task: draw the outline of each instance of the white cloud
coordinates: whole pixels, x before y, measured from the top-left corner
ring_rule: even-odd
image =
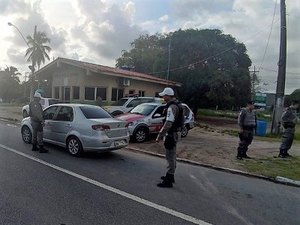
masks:
[[[180,29],[195,28],[201,29],[212,28],[217,28],[233,36],[240,42],[244,42],[253,63],[258,68],[261,64],[270,30],[275,0],[189,0],[153,1],[151,9],[142,11],[150,13],[142,19],[140,14],[137,22],[136,13],[141,11],[139,7],[143,7],[143,2],[135,0],[18,0],[0,0],[0,28],[1,48],[0,55],[1,67],[8,65],[17,66],[22,71],[28,71],[25,57],[26,45],[16,29],[8,26],[6,22],[11,22],[16,25],[25,36],[33,33],[34,26],[38,25],[38,30],[45,31],[51,40],[50,45],[52,49],[51,57],[66,57],[94,62],[106,65],[114,66],[116,58],[120,56],[123,49],[129,49],[131,42],[141,34],[146,33],[154,34],[158,32],[164,33]],[[288,47],[287,70],[294,73],[300,72],[299,59],[300,46],[298,41],[300,34],[300,22],[298,14],[300,7],[300,1],[287,1],[288,25]],[[263,80],[269,83],[268,89],[274,91],[279,50],[279,33],[280,29],[279,12],[279,0],[278,2],[272,34],[263,64],[259,74]],[[287,74],[286,90],[288,94],[300,85],[296,74]]]

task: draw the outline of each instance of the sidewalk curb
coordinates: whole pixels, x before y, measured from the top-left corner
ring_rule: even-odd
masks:
[[[227,168],[225,167],[220,167],[208,164],[198,162],[182,158],[177,158],[177,161],[189,164],[203,167],[212,169],[229,173],[241,175],[256,178],[261,179],[275,183],[291,186],[298,187],[300,187],[300,181],[294,180],[288,178],[277,176],[276,178],[264,176],[262,175],[258,175],[239,170]],[[128,146],[124,149],[131,151],[141,153],[162,158],[165,158],[165,155],[144,150],[138,148],[128,147]]]

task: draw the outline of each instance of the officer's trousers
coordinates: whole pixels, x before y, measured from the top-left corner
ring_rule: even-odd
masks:
[[[32,140],[32,144],[34,145],[38,144],[39,146],[43,146],[43,126],[41,122],[39,122],[31,120],[31,124],[33,129]]]
[[[239,140],[239,145],[237,151],[238,151],[237,155],[242,157],[245,156],[248,149],[248,146],[252,143],[253,137],[254,132],[253,129],[248,129],[250,130],[243,130],[243,132],[239,134],[240,142]]]
[[[295,129],[293,128],[288,128],[283,131],[282,140],[282,142],[280,148],[280,153],[284,154],[288,153],[287,152],[291,147],[293,142]]]
[[[173,133],[167,135],[165,141],[164,145],[165,145],[166,156],[167,166],[167,173],[174,175],[175,174],[176,166],[176,147],[178,139],[179,134],[177,132],[173,132]]]

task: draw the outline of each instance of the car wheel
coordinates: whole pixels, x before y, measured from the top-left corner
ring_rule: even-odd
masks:
[[[82,145],[80,141],[77,137],[73,136],[72,136],[68,138],[67,143],[67,149],[69,153],[73,156],[79,156],[83,153],[83,149]]]
[[[181,137],[183,137],[183,138],[187,136],[188,135],[188,131],[189,131],[188,127],[186,125],[182,128],[181,133]]]
[[[23,110],[23,118],[25,118],[29,116],[26,110]]]
[[[134,132],[133,137],[136,142],[140,143],[144,142],[147,138],[148,137],[148,133],[146,129],[147,128],[141,127],[139,128]]]
[[[21,130],[22,136],[23,141],[28,144],[30,144],[32,140],[32,133],[28,126],[23,126]]]

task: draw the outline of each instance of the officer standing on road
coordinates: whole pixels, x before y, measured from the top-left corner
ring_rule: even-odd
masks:
[[[246,108],[241,109],[238,119],[239,131],[239,136],[240,140],[239,145],[237,149],[237,159],[242,160],[243,158],[250,159],[250,158],[246,153],[248,149],[248,147],[252,142],[254,133],[254,129],[256,128],[257,121],[256,117],[256,113],[254,110],[254,102],[250,100],[247,104]]]
[[[32,143],[32,151],[38,151],[38,149],[40,153],[46,153],[49,151],[43,148],[43,127],[44,123],[43,116],[43,112],[42,107],[40,103],[41,95],[39,92],[35,92],[33,101],[30,102],[29,107],[29,114],[33,130]],[[37,146],[38,143],[38,148]]]
[[[165,100],[166,104],[166,118],[164,124],[159,133],[155,141],[158,142],[164,138],[164,144],[166,152],[166,159],[168,164],[166,176],[162,176],[161,178],[163,181],[156,186],[161,187],[172,187],[175,182],[174,176],[176,167],[176,147],[180,131],[183,125],[184,118],[183,117],[183,108],[178,100],[174,96],[174,92],[172,88],[166,87],[159,95]]]
[[[295,127],[298,120],[296,113],[296,111],[299,106],[299,102],[297,101],[293,101],[291,106],[286,109],[287,110],[283,112],[282,117],[281,117],[284,129],[282,137],[282,142],[280,148],[279,156],[277,157],[283,158],[290,157],[290,155],[288,152],[288,151],[291,147],[293,142],[295,130]]]

